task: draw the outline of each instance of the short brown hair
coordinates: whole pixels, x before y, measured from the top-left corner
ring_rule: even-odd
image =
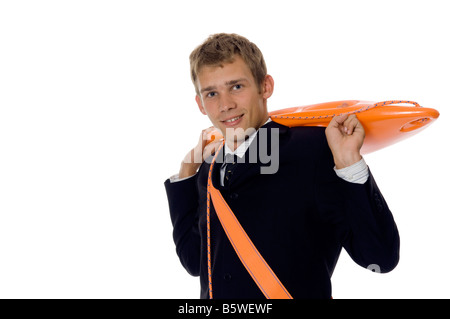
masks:
[[[196,84],[198,73],[203,66],[210,66],[219,65],[222,63],[229,63],[233,62],[234,56],[239,55],[250,69],[253,76],[257,84],[261,86],[264,79],[267,74],[267,70],[263,55],[257,46],[244,37],[236,34],[217,33],[210,36],[199,46],[191,53],[190,58],[191,78],[197,94],[200,95]]]

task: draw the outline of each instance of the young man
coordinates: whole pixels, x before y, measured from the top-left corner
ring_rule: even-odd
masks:
[[[224,134],[225,146],[218,151],[217,158],[222,159],[228,154],[238,155],[237,164],[233,165],[232,175],[225,176],[227,170],[218,159],[212,170],[212,183],[220,192],[259,252],[293,298],[331,298],[331,277],[343,246],[354,261],[363,267],[385,273],[395,268],[399,257],[399,236],[393,217],[360,153],[364,138],[364,129],[355,116],[334,117],[326,129],[317,127],[301,127],[289,128],[271,121],[267,109],[267,101],[274,89],[274,79],[267,73],[263,56],[257,46],[243,37],[233,34],[217,34],[210,37],[192,52],[190,58],[192,79],[197,94],[196,99],[200,112],[208,116],[214,126]],[[218,150],[223,141],[205,142],[213,127],[203,131],[198,143],[187,155],[183,161],[178,175],[165,182],[171,217],[174,228],[173,234],[177,253],[182,264],[191,275],[200,276],[202,298],[265,298],[263,294],[237,255],[217,217],[212,204],[210,210],[211,286],[208,282],[207,237],[207,183],[211,160],[197,160]],[[268,165],[267,156],[258,156],[264,154],[253,150],[270,150],[271,173],[261,173]]]

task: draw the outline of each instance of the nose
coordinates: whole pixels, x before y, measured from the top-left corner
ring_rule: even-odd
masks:
[[[221,112],[226,112],[232,109],[236,108],[236,104],[231,95],[229,94],[221,94],[219,104],[219,108]]]

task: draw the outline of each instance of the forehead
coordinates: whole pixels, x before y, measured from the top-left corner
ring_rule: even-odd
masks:
[[[213,85],[222,85],[226,82],[232,81],[238,78],[245,78],[249,81],[253,81],[253,77],[250,69],[241,57],[237,56],[231,61],[222,63],[215,65],[208,65],[201,67],[198,73],[197,85],[200,89],[203,87]]]

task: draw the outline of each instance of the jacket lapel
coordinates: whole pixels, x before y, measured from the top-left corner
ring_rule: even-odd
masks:
[[[280,160],[275,157],[276,154],[271,154],[272,150],[278,152],[279,141],[288,130],[286,126],[270,121],[258,130],[257,135],[248,148],[243,159],[239,160],[237,165],[229,181],[229,187],[232,188],[237,187],[246,180],[256,175],[269,171],[269,166],[272,165],[271,160]],[[220,180],[219,181],[221,163],[217,163],[212,171],[216,170],[217,174],[213,175],[218,179],[213,185],[220,185]],[[219,155],[223,160],[223,148],[222,148]],[[221,185],[221,189],[225,189]]]

